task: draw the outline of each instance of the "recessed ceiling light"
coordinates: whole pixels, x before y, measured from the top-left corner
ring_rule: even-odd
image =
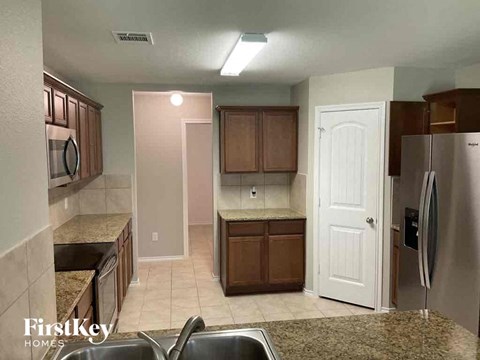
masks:
[[[183,104],[183,100],[184,100],[182,95],[178,93],[173,93],[170,98],[170,102],[175,106],[179,106]]]
[[[230,54],[221,70],[221,76],[238,76],[242,71],[250,62],[263,48],[267,43],[267,37],[263,34],[246,33],[242,35],[236,44],[233,50]]]

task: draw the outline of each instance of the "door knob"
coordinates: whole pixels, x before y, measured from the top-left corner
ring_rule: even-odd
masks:
[[[371,217],[367,217],[366,219],[366,223],[370,224],[374,223],[374,219]]]

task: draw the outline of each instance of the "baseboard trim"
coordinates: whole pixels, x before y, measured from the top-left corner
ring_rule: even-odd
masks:
[[[315,297],[313,290],[309,290],[305,288],[303,288],[303,291],[304,295],[311,297]]]
[[[185,256],[183,255],[180,255],[176,256],[167,256],[147,257],[140,257],[138,258],[138,262],[159,262],[164,261],[181,260],[185,259]]]
[[[380,310],[380,312],[384,313],[388,313],[396,310],[396,308],[381,307]]]
[[[211,274],[213,280],[218,281],[220,281],[220,276],[218,276],[214,275],[213,271]]]
[[[206,225],[205,226],[207,225],[212,226],[214,225],[210,222],[204,222],[206,223],[202,222],[196,222],[194,223],[189,223],[189,226]]]

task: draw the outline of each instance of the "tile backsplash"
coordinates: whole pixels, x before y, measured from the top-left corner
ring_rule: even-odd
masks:
[[[40,339],[37,335],[33,336],[24,336],[24,319],[31,318],[42,318],[46,324],[52,324],[57,321],[53,243],[53,233],[50,225],[31,237],[26,239],[0,256],[0,348],[4,354],[8,354],[8,359],[41,359],[47,350],[48,346],[25,346],[31,342]],[[51,337],[42,337],[41,340],[51,340]]]
[[[290,205],[290,175],[286,173],[271,174],[257,173],[253,174],[220,174],[220,184],[218,196],[218,209],[252,209],[275,208],[288,208]],[[252,186],[256,186],[257,198],[250,198],[250,191]]]
[[[54,230],[77,215],[115,213],[121,213],[132,212],[132,179],[131,175],[115,174],[105,174],[97,177],[92,180],[81,181],[81,182],[64,187],[56,188],[49,190],[49,200],[50,222]]]

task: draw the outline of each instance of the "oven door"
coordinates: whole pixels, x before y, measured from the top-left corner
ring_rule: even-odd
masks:
[[[76,140],[76,131],[74,130],[51,125],[47,125],[46,128],[47,150],[48,174],[49,180],[49,188],[51,188],[66,184],[79,179],[78,171],[80,164],[80,155],[78,146]]]
[[[115,325],[118,313],[117,308],[117,281],[116,277],[118,261],[117,255],[113,255],[109,259],[100,273],[98,277],[97,284],[97,322],[100,324],[110,324]]]

